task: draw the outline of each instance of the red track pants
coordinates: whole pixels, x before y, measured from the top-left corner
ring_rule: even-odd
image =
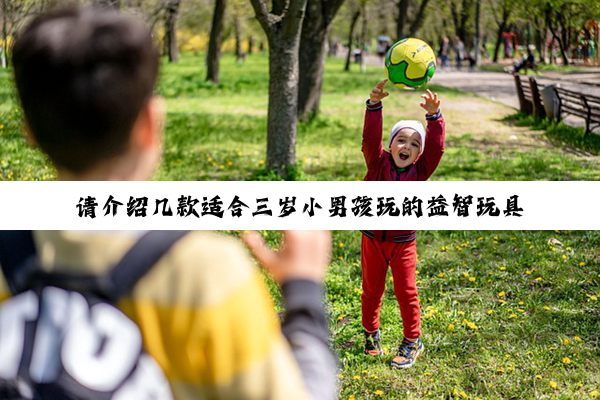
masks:
[[[365,330],[369,332],[377,331],[380,325],[379,315],[386,282],[386,275],[389,264],[392,270],[395,294],[400,308],[403,324],[404,337],[413,339],[420,336],[420,309],[416,284],[416,241],[405,243],[393,243],[376,241],[363,235],[361,246],[362,280],[363,293],[362,298],[362,323]]]

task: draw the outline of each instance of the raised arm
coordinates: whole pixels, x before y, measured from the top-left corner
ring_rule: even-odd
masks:
[[[388,79],[386,79],[379,82],[370,93],[370,97],[368,101],[365,116],[362,145],[362,151],[368,168],[377,163],[380,158],[384,156],[384,150],[382,144],[382,128],[383,124],[382,117],[382,104],[381,100],[389,95],[389,92],[384,92],[383,88]]]
[[[445,129],[445,124],[441,113],[440,106],[441,102],[438,98],[437,93],[432,95],[431,91],[427,90],[427,94],[422,96],[425,102],[420,104],[422,108],[426,110],[427,130],[424,150],[417,162],[417,180],[422,181],[427,180],[433,173],[437,167],[440,161],[444,151]]]

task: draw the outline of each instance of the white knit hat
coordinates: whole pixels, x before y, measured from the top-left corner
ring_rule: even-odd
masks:
[[[396,123],[392,129],[391,134],[388,145],[388,149],[390,148],[393,140],[395,136],[401,129],[405,128],[409,128],[414,130],[420,134],[421,140],[421,144],[419,156],[423,153],[425,145],[425,140],[426,132],[421,122],[414,120],[401,120]]]

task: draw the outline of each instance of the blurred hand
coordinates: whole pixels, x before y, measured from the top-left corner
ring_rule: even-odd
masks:
[[[388,96],[389,94],[388,92],[384,92],[383,89],[384,86],[388,80],[389,79],[384,79],[377,84],[370,93],[370,101],[373,105],[374,104],[380,101],[384,98]]]
[[[280,285],[292,279],[304,279],[323,283],[327,266],[329,265],[331,253],[331,233],[327,231],[299,231],[283,231],[284,238],[282,248],[277,252],[270,249],[260,235],[254,231],[246,233],[243,238],[246,243],[256,258],[273,276]]]
[[[433,94],[428,88],[427,90],[427,94],[421,96],[425,101],[424,103],[420,103],[420,106],[427,111],[428,114],[436,114],[439,110],[441,102],[438,98],[437,93]]]

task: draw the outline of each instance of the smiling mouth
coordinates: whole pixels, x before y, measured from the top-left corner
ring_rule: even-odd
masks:
[[[404,161],[408,159],[410,157],[406,154],[399,154],[399,158]]]

